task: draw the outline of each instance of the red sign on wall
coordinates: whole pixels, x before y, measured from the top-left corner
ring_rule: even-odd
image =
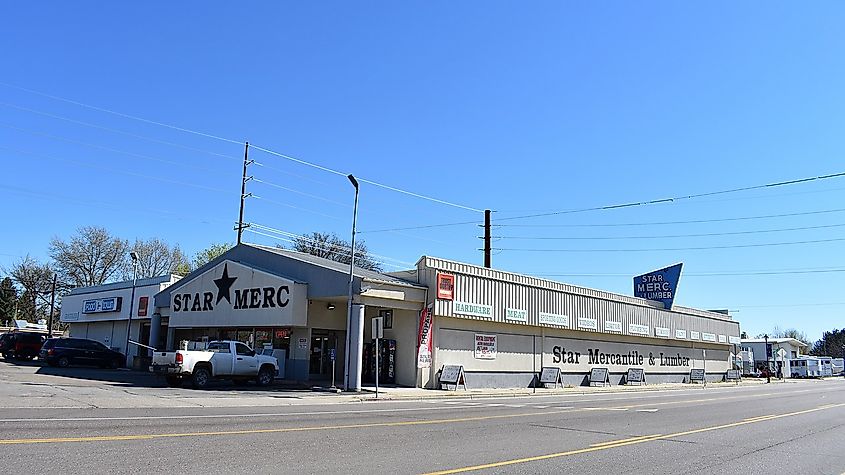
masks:
[[[139,303],[137,316],[141,317],[145,317],[147,316],[148,306],[149,297],[147,296],[143,296],[139,298]]]
[[[454,283],[455,279],[454,275],[438,273],[437,276],[437,299],[453,300],[454,294]]]

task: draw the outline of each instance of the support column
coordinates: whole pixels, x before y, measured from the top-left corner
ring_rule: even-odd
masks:
[[[154,347],[158,350],[162,350],[157,346],[160,337],[161,327],[161,316],[159,312],[154,312],[151,317],[150,329],[149,346]],[[152,356],[153,350],[148,350],[148,356]]]
[[[349,335],[350,347],[348,352],[349,356],[349,360],[348,364],[349,370],[349,379],[348,390],[353,391],[361,391],[362,382],[363,350],[364,337],[365,305],[357,304],[352,304],[352,317],[350,322]]]

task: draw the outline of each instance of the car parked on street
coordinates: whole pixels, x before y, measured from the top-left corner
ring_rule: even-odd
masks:
[[[46,339],[46,335],[40,333],[20,332],[12,332],[0,335],[0,353],[7,359],[19,359],[30,360],[38,356],[41,348]]]
[[[94,340],[75,338],[52,338],[44,342],[38,357],[50,366],[67,367],[73,365],[83,365],[116,368],[124,366],[126,360],[123,354],[107,347],[103,344]]]

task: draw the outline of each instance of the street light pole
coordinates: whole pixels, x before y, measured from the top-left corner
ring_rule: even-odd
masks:
[[[348,292],[348,303],[346,341],[344,366],[345,370],[344,381],[344,389],[350,391],[350,365],[352,353],[351,346],[352,338],[351,340],[352,320],[354,268],[355,256],[355,243],[359,189],[359,183],[351,173],[347,177],[355,189],[351,238],[351,254],[349,271]]]
[[[137,279],[137,274],[138,256],[137,252],[131,250],[130,254],[133,264],[133,279],[128,318],[127,322],[126,343],[126,362],[128,368],[129,366],[129,355],[130,335],[132,319],[132,315],[134,307],[134,301]]]

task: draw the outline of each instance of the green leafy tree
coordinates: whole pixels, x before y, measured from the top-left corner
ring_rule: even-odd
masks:
[[[810,354],[821,356],[830,356],[838,358],[843,357],[843,348],[845,345],[845,328],[839,330],[838,328],[831,331],[824,332],[822,339],[815,342],[810,350]]]
[[[234,246],[230,243],[213,243],[208,247],[198,252],[195,257],[193,263],[193,270],[198,268],[204,265],[218,257]]]

